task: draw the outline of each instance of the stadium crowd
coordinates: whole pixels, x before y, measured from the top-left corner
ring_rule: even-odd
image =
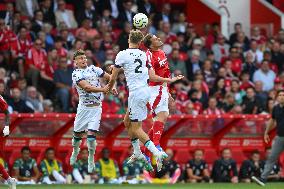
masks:
[[[223,149],[219,158],[211,166],[204,159],[204,152],[198,149],[192,152],[192,159],[189,159],[187,165],[179,165],[174,159],[174,152],[167,148],[166,153],[170,156],[164,162],[163,168],[160,172],[150,173],[144,170],[144,163],[138,161],[131,164],[127,164],[128,158],[132,153],[132,148],[130,147],[126,158],[120,165],[115,160],[111,158],[111,151],[107,148],[102,149],[100,157],[96,163],[96,171],[90,175],[88,172],[88,150],[84,147],[80,153],[78,162],[69,170],[63,167],[62,161],[57,158],[54,148],[47,148],[42,159],[33,159],[31,156],[32,152],[29,147],[23,147],[21,151],[21,156],[12,163],[10,172],[18,180],[18,184],[34,184],[38,183],[53,184],[77,183],[81,184],[85,183],[114,184],[130,183],[128,184],[149,183],[166,183],[187,182],[191,183],[208,182],[224,182],[239,183],[237,182],[251,183],[251,176],[260,176],[264,169],[265,161],[261,156],[260,151],[253,151],[248,159],[243,161],[240,165],[234,160],[230,149]],[[279,164],[275,164],[267,181],[279,181],[283,180]],[[7,163],[0,157],[0,163],[4,164],[6,169],[8,169]],[[268,157],[270,150],[268,149],[265,156]]]
[[[275,99],[275,91],[284,87],[284,30],[280,30],[275,36],[264,36],[259,27],[252,27],[250,38],[243,31],[241,23],[235,23],[234,31],[227,40],[221,33],[218,23],[205,24],[202,32],[197,32],[195,26],[187,20],[185,13],[179,10],[174,10],[169,3],[163,4],[160,9],[148,0],[135,1],[131,0],[85,0],[79,4],[74,0],[46,0],[10,1],[0,6],[5,7],[0,13],[0,94],[9,102],[9,110],[14,113],[39,112],[74,112],[79,98],[72,86],[71,74],[74,67],[72,59],[75,50],[84,49],[87,55],[89,64],[94,64],[107,70],[113,63],[116,55],[119,51],[127,48],[128,34],[132,27],[132,18],[137,11],[147,14],[149,19],[148,31],[158,36],[164,43],[163,49],[168,56],[171,72],[176,75],[181,74],[187,76],[182,80],[171,84],[170,91],[176,99],[176,106],[171,108],[171,114],[204,114],[242,113],[247,114],[270,113]],[[117,83],[119,94],[116,96],[105,96],[103,107],[105,113],[124,113],[127,106],[127,89],[124,75],[120,73]]]

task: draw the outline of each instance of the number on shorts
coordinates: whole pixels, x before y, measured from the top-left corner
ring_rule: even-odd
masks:
[[[142,66],[142,61],[139,59],[135,59],[134,62],[135,65],[138,61],[139,65],[135,68],[135,73],[141,73],[143,72],[139,70]]]

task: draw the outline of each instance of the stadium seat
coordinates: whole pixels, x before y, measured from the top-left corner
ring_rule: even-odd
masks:
[[[6,4],[2,4],[1,2],[0,7],[0,11],[5,11],[6,9]]]
[[[244,154],[242,150],[238,149],[232,149],[232,156],[234,160],[235,160],[237,164],[242,164],[243,161],[247,159],[247,158]]]
[[[208,149],[204,151],[204,158],[205,160],[209,165],[215,163],[213,162],[219,158],[219,157],[216,152],[216,150],[212,149]]]

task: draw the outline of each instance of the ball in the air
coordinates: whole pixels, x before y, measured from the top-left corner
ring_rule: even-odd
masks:
[[[148,18],[145,14],[141,13],[137,13],[133,18],[133,24],[137,29],[141,29],[146,27],[148,24]]]

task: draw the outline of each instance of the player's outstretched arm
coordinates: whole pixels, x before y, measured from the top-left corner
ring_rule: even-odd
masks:
[[[113,89],[114,86],[119,72],[120,72],[120,68],[119,68],[115,66],[112,68],[112,73],[110,77],[109,84],[109,90],[112,89]],[[107,91],[109,92],[111,91]]]
[[[82,80],[78,82],[78,86],[80,87],[87,92],[96,92],[94,93],[99,92],[103,92],[105,93],[108,89],[108,85],[107,85],[104,87],[103,88],[99,87],[95,87],[90,84],[90,83],[85,80]]]
[[[148,74],[149,72],[149,77],[150,81],[155,82],[165,82],[169,83],[174,82],[183,78],[185,76],[180,75],[172,78],[164,78],[157,75],[156,75],[154,70],[153,69],[149,69]]]

